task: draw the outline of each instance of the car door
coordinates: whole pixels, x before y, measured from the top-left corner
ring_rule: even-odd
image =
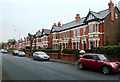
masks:
[[[90,57],[89,61],[89,65],[87,65],[91,68],[94,68],[95,69],[99,68],[100,63],[97,55],[90,55],[89,59]]]
[[[84,55],[82,58],[82,63],[86,66],[84,67],[89,67],[89,55]]]

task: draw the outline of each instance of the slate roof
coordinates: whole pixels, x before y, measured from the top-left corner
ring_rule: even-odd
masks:
[[[99,12],[96,12],[90,11],[93,15],[99,19],[103,19],[110,13],[109,9],[104,10]]]
[[[100,20],[98,19],[103,20],[104,20],[105,17],[110,13],[109,9],[107,9],[99,12],[89,11],[89,12],[86,17],[81,18],[79,22],[73,21],[65,24],[60,27],[56,26],[53,26],[51,30],[51,32],[58,32],[69,29],[74,28],[78,26],[80,26],[86,24],[86,21],[90,21],[88,20],[90,19],[87,20],[87,19],[91,13],[95,18],[95,19]]]
[[[42,35],[42,32],[37,32],[36,35],[38,37]]]
[[[85,24],[84,22],[83,24],[83,22],[85,18],[86,17],[82,18],[81,19],[79,22],[73,21],[62,25],[61,27],[55,26],[52,27],[52,32],[57,32],[65,30],[76,27],[77,26],[79,26]]]
[[[42,35],[49,35],[50,34],[50,30],[48,29],[42,29]]]

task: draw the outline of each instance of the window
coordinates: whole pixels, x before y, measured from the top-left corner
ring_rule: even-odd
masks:
[[[89,29],[89,33],[98,32],[98,24],[90,24],[89,27],[90,31]]]
[[[68,49],[68,43],[66,43],[66,49]]]
[[[118,15],[119,14],[115,13],[115,19],[118,19]]]
[[[94,41],[90,41],[90,48],[93,49],[94,47]]]
[[[58,39],[58,34],[56,34],[55,37],[55,39]]]
[[[80,29],[77,29],[77,36],[80,36]]]
[[[60,37],[62,40],[62,33],[60,33]]]
[[[84,27],[83,30],[83,35],[86,35],[86,27]]]
[[[68,36],[68,32],[64,32],[65,38],[69,37]]]
[[[90,59],[97,60],[99,59],[97,55],[91,55]]]
[[[89,33],[92,33],[93,31],[93,24],[90,24],[89,27],[90,31],[89,29]]]
[[[89,55],[85,55],[81,58],[89,59]]]
[[[73,37],[76,37],[76,30],[74,30],[73,33]]]
[[[95,41],[96,47],[98,47],[98,41],[97,40]]]
[[[98,24],[95,24],[95,32],[98,32]]]

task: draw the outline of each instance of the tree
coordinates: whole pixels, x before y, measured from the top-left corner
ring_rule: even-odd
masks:
[[[32,54],[32,46],[34,38],[36,38],[36,35],[33,35],[29,33],[28,34],[29,37],[28,38],[30,42],[30,57]]]
[[[8,43],[3,42],[1,43],[0,44],[0,49],[2,49],[6,48],[7,44]]]
[[[16,40],[14,39],[9,39],[7,43],[9,47],[9,50],[11,45],[13,50],[13,46],[16,44]]]

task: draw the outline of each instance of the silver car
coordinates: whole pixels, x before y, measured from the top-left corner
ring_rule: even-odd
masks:
[[[44,52],[40,51],[37,51],[33,53],[33,59],[42,60],[49,60],[49,56]]]
[[[19,51],[15,54],[18,56],[23,57],[25,56],[25,52],[21,51]]]

